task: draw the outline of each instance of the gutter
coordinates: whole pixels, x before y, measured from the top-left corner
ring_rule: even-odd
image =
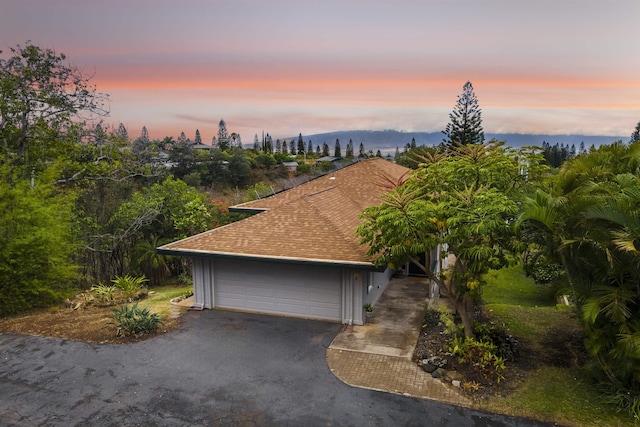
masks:
[[[376,267],[373,263],[367,262],[356,262],[333,260],[299,258],[279,257],[259,255],[249,255],[233,253],[199,251],[195,250],[182,250],[168,249],[163,246],[156,249],[157,254],[190,258],[204,258],[230,260],[252,261],[272,263],[280,263],[301,265],[345,268],[352,270],[361,270],[375,272],[382,272],[386,270],[386,267]]]

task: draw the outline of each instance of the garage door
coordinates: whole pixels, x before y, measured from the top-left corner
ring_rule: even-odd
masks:
[[[216,307],[299,317],[341,321],[341,276],[339,271],[314,267],[261,263],[224,262],[215,264],[214,295]]]

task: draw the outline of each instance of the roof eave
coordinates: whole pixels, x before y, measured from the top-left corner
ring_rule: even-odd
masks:
[[[335,267],[357,270],[361,270],[377,272],[385,271],[387,267],[383,266],[379,267],[369,262],[363,262],[340,260],[329,260],[315,259],[297,258],[279,257],[230,253],[178,249],[170,249],[162,247],[157,247],[157,253],[164,255],[177,256],[191,258],[208,258],[232,260],[254,261],[274,263],[280,263],[312,266]]]

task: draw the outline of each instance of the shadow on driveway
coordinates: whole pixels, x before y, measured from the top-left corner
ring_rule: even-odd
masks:
[[[140,343],[128,345],[99,345],[54,338],[0,334],[0,425],[148,425],[171,426],[198,425],[280,425],[354,425],[399,426],[403,425],[518,426],[543,425],[532,421],[488,414],[453,406],[348,386],[332,375],[325,362],[326,349],[341,327],[337,324],[324,322],[212,310],[185,313],[181,329]]]

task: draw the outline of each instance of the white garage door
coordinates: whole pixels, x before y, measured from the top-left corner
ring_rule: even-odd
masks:
[[[215,268],[214,295],[216,307],[300,317],[341,321],[341,276],[339,270],[331,270],[315,267],[263,263],[227,262],[217,262]]]

